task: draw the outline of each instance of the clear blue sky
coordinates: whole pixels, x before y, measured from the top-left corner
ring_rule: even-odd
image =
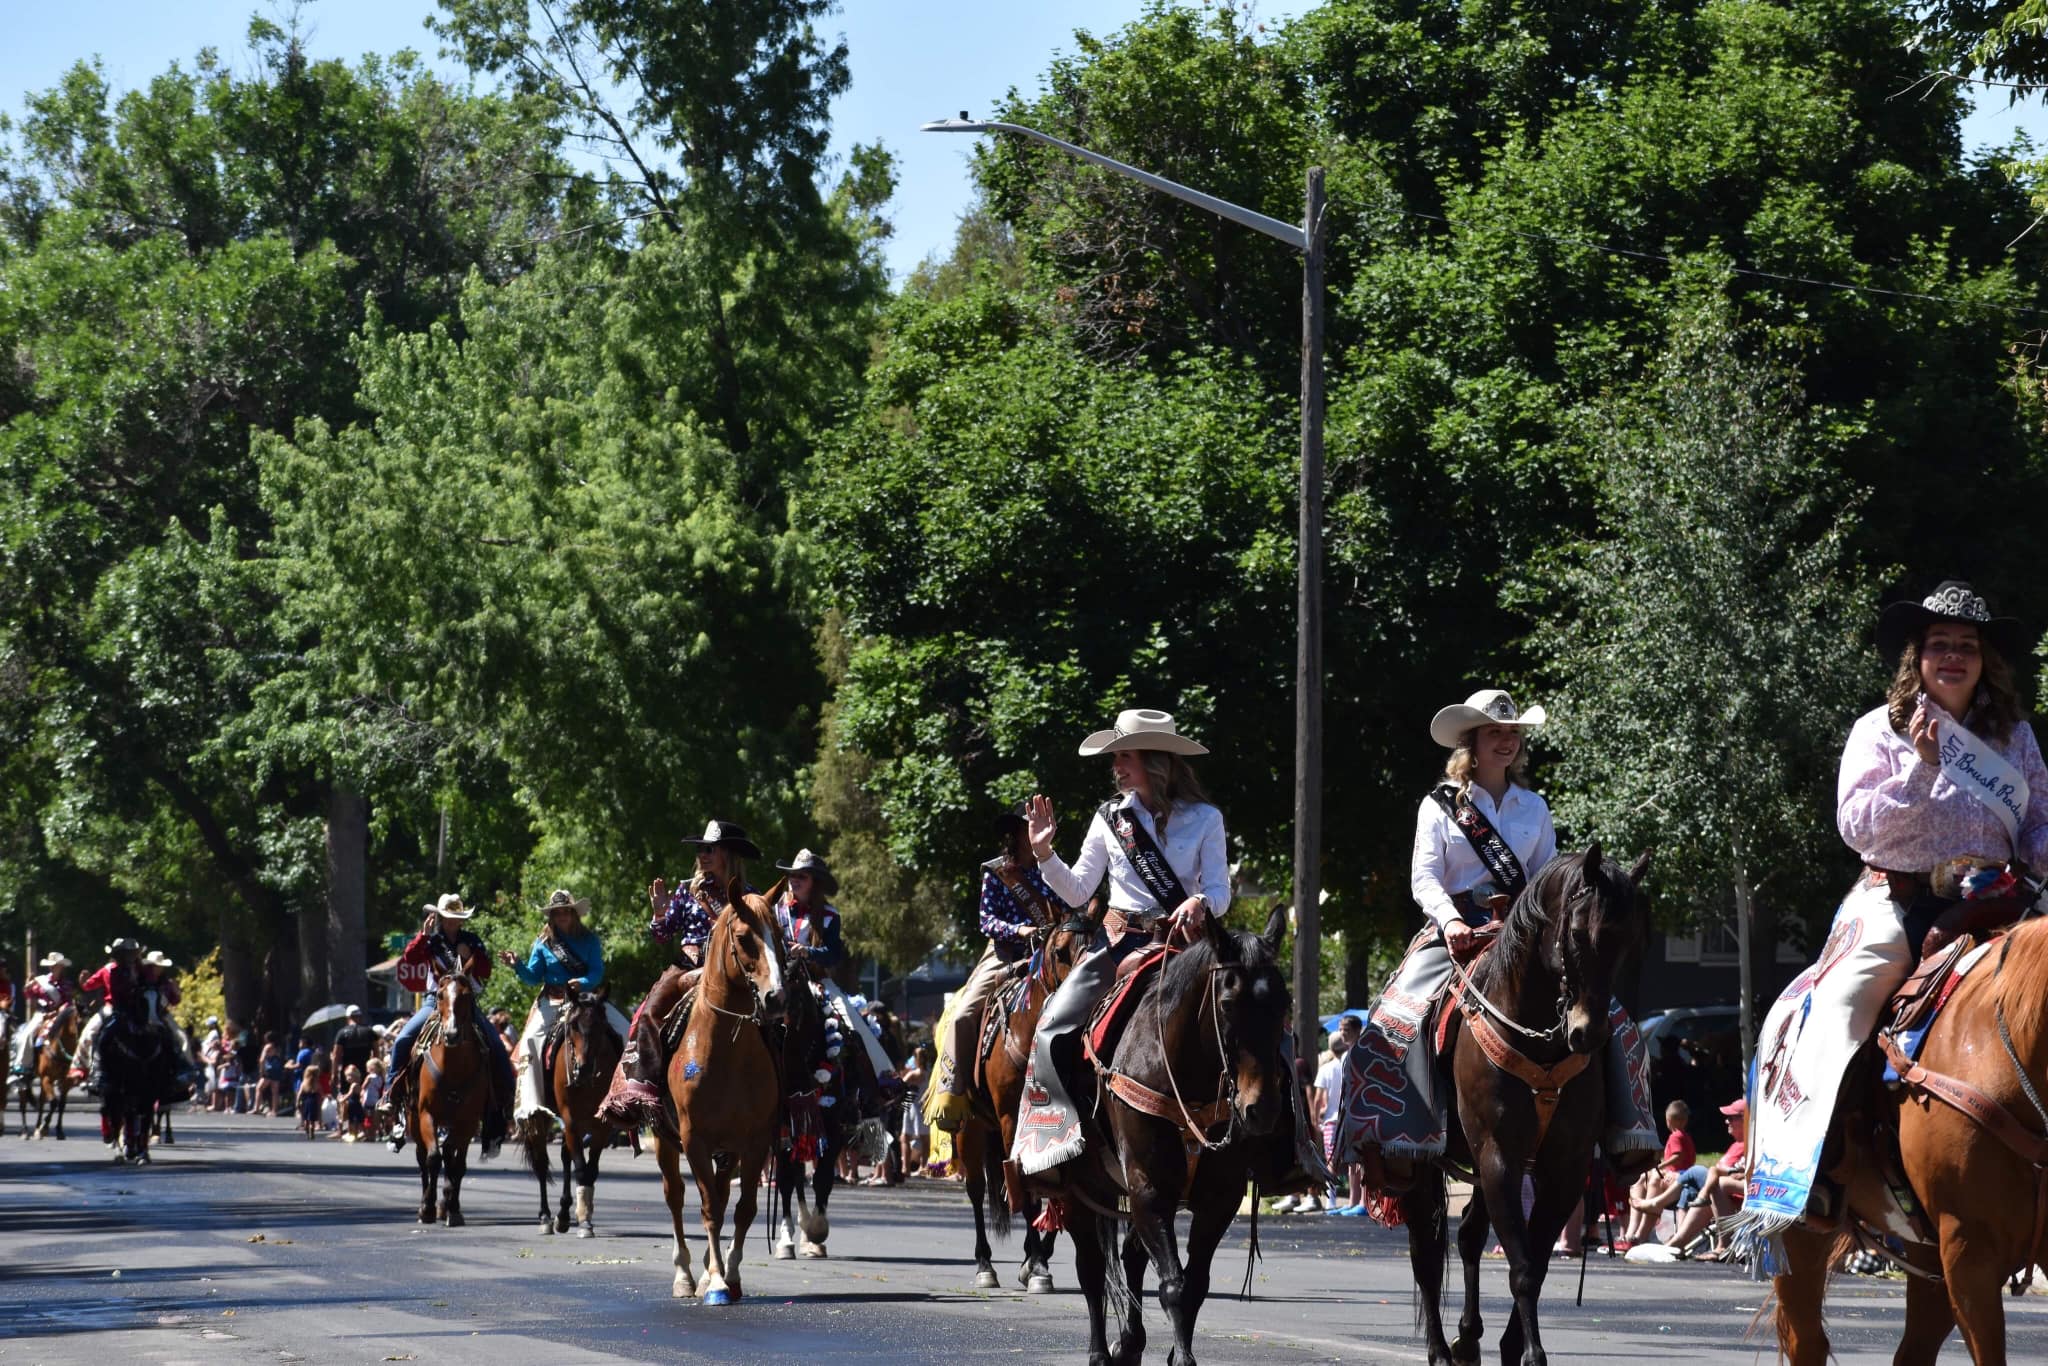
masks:
[[[893,216],[897,229],[889,259],[899,275],[928,254],[948,248],[956,220],[971,200],[965,136],[917,134],[920,122],[966,109],[982,115],[1012,86],[1031,89],[1055,53],[1069,49],[1076,27],[1106,34],[1139,14],[1143,0],[975,0],[948,6],[928,0],[849,0],[827,23],[847,38],[854,81],[834,111],[834,144],[881,141],[898,157],[901,179]],[[116,89],[130,88],[211,45],[230,61],[246,60],[243,36],[252,13],[278,14],[265,0],[10,0],[0,49],[0,107],[17,110],[23,92],[49,87],[73,61],[97,54]],[[316,0],[303,10],[316,55],[348,58],[410,46],[431,57],[437,43],[421,26],[434,0]],[[1994,91],[1964,129],[1970,146],[2004,142],[2016,127],[2026,127],[2038,143],[2048,143],[2048,121],[2035,101],[2011,111]],[[1312,7],[1314,0],[1259,0],[1259,17],[1275,22]]]

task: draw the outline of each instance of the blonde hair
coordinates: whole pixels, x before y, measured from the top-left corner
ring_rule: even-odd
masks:
[[[1164,831],[1164,822],[1176,806],[1183,803],[1209,803],[1210,799],[1194,770],[1184,756],[1161,750],[1139,751],[1151,799],[1147,806]]]
[[[1475,752],[1479,727],[1475,727],[1461,734],[1458,746],[1454,748],[1446,762],[1443,780],[1455,786],[1460,800],[1467,796],[1477,768]],[[1528,788],[1529,745],[1524,731],[1521,746],[1515,758],[1508,767],[1506,777],[1515,785]]]

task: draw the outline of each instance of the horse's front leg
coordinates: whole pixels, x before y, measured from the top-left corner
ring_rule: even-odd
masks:
[[[1113,1240],[1122,1232],[1121,1262],[1126,1295],[1123,1305],[1124,1318],[1119,1328],[1119,1340],[1111,1355],[1113,1361],[1123,1363],[1141,1363],[1147,1336],[1142,1319],[1146,1272],[1152,1255],[1134,1227],[1126,1231],[1116,1222],[1104,1219],[1100,1225],[1106,1237]],[[1105,1259],[1114,1254],[1111,1249],[1105,1249]]]
[[[1190,1341],[1200,1311],[1210,1289],[1214,1254],[1235,1215],[1246,1186],[1247,1172],[1244,1164],[1217,1160],[1212,1168],[1199,1171],[1189,1202],[1191,1212],[1181,1299],[1181,1313]]]
[[[1000,1283],[992,1263],[992,1248],[987,1236],[985,1205],[987,1200],[1005,1198],[1002,1192],[989,1190],[986,1171],[985,1146],[991,1140],[981,1124],[971,1122],[960,1129],[956,1146],[967,1194],[973,1211],[975,1230],[974,1260],[976,1269],[974,1282],[977,1289],[996,1289]],[[1035,1234],[1028,1234],[1026,1240],[1027,1255]]]
[[[464,1227],[466,1221],[460,1209],[460,1187],[466,1168],[469,1139],[451,1142],[444,1150],[442,1160],[444,1189],[443,1214],[448,1228]]]
[[[1110,1366],[1111,1360],[1107,1344],[1106,1292],[1108,1269],[1108,1251],[1097,1215],[1078,1201],[1070,1203],[1066,1216],[1074,1249],[1077,1276],[1087,1307],[1089,1323],[1088,1366]]]
[[[1462,1265],[1465,1296],[1463,1309],[1459,1319],[1459,1335],[1450,1347],[1450,1358],[1463,1366],[1476,1366],[1481,1357],[1483,1328],[1481,1308],[1481,1266],[1491,1225],[1483,1192],[1476,1185],[1471,1191],[1460,1223],[1457,1241]]]
[[[757,1149],[749,1158],[743,1158],[739,1165],[739,1195],[733,1213],[733,1233],[728,1254],[722,1269],[731,1300],[738,1301],[743,1295],[741,1268],[746,1238],[755,1217],[762,1173],[767,1157],[766,1149]]]
[[[565,1123],[561,1130],[560,1154],[563,1167],[563,1184],[557,1205],[552,1217],[551,1232],[566,1232],[570,1226],[572,1193],[577,1183],[580,1165],[578,1146],[569,1125]],[[547,1220],[549,1216],[544,1204],[543,1219]]]
[[[720,1168],[707,1145],[693,1143],[688,1155],[690,1170],[696,1182],[700,1205],[700,1217],[706,1240],[704,1274],[698,1285],[700,1299],[707,1305],[730,1304],[731,1296],[726,1283],[723,1238],[725,1208],[733,1177],[733,1167]]]
[[[1486,1166],[1488,1202],[1508,1264],[1515,1313],[1502,1337],[1503,1366],[1546,1366],[1547,1357],[1540,1340],[1538,1305],[1553,1246],[1574,1204],[1582,1199],[1586,1176],[1584,1160],[1558,1149],[1559,1155],[1539,1164],[1533,1175],[1533,1201],[1527,1218],[1522,1215],[1520,1181],[1521,1162],[1506,1162],[1498,1148],[1491,1148]]]
[[[674,1142],[658,1135],[655,1141],[657,1164],[660,1171],[663,1195],[671,1216],[673,1241],[672,1248],[673,1271],[672,1298],[688,1298],[696,1294],[696,1285],[683,1225],[683,1208],[685,1200],[685,1186],[679,1163],[680,1152]]]
[[[1130,1236],[1142,1244],[1159,1276],[1159,1302],[1174,1335],[1174,1345],[1168,1356],[1169,1366],[1193,1366],[1192,1320],[1184,1311],[1186,1276],[1173,1219],[1178,1196],[1154,1192],[1141,1204],[1135,1196]]]
[[[415,1134],[415,1152],[421,1184],[421,1199],[417,1215],[418,1223],[429,1224],[435,1223],[437,1214],[436,1195],[438,1183],[438,1162],[430,1130],[423,1130]]]
[[[796,1160],[793,1149],[777,1151],[773,1158],[773,1179],[771,1199],[771,1218],[774,1228],[771,1244],[771,1255],[774,1259],[787,1260],[795,1258],[795,1185],[801,1178],[801,1164]]]
[[[1441,1298],[1448,1233],[1445,1183],[1440,1169],[1419,1165],[1410,1190],[1398,1198],[1407,1231],[1410,1261],[1423,1321],[1430,1366],[1446,1366],[1456,1359],[1443,1331]]]
[[[598,1176],[603,1153],[603,1145],[594,1134],[578,1135],[575,1145],[579,1153],[576,1202],[577,1237],[594,1237],[594,1189]]]

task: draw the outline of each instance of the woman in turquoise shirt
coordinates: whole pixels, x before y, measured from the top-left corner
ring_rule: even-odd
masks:
[[[604,979],[603,948],[600,938],[581,919],[588,902],[559,889],[553,892],[545,908],[546,924],[523,963],[509,951],[502,951],[499,958],[524,983],[541,989],[530,1010],[518,1044],[519,1078],[515,1125],[558,1124],[560,1119],[542,1099],[548,1090],[542,1070],[544,1044],[571,992],[594,990]],[[622,1042],[628,1034],[628,1022],[617,1008],[605,1003],[607,1019]]]

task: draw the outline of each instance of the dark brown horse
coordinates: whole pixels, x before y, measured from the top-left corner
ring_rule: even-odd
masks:
[[[1892,1162],[1877,1151],[1880,1131],[1897,1133],[1899,1167],[1924,1213],[1927,1230],[1901,1230],[1907,1268],[1905,1322],[1894,1362],[1906,1366],[1933,1362],[1951,1329],[1958,1329],[1973,1361],[1983,1366],[2007,1360],[2002,1288],[2008,1279],[2048,1260],[2048,1119],[2041,1080],[2048,1077],[2048,920],[2031,919],[2020,925],[1961,981],[1929,1030],[1906,1086],[1894,1089],[1875,1084],[1877,1058],[1866,1056],[1865,1084],[1846,1083],[1840,1129],[1846,1141],[1829,1174],[1844,1188],[1850,1220],[1880,1232],[1900,1222],[1885,1179]],[[1781,1234],[1787,1265],[1775,1278],[1779,1348],[1793,1366],[1815,1366],[1828,1360],[1830,1347],[1821,1315],[1829,1272],[1855,1235],[1794,1226]],[[1943,1093],[1977,1108],[1982,1120],[1971,1118]]]
[[[572,991],[562,1005],[561,1038],[548,1068],[549,1094],[562,1127],[559,1136],[564,1181],[557,1212],[550,1215],[550,1148],[556,1138],[544,1133],[530,1134],[523,1143],[528,1165],[540,1184],[540,1222],[543,1235],[569,1231],[571,1220],[571,1189],[575,1194],[574,1215],[578,1237],[594,1237],[594,1190],[603,1153],[616,1133],[612,1125],[596,1116],[624,1047],[608,1023],[604,992]]]
[[[78,1046],[81,1027],[76,1001],[66,1003],[46,1021],[45,1035],[29,1073],[24,1077],[20,1100],[24,1139],[46,1139],[52,1137],[51,1124],[54,1118],[56,1139],[65,1140],[63,1124],[68,1092],[71,1088],[70,1071]],[[36,1121],[31,1127],[27,1118],[28,1103],[32,1093],[36,1103]]]
[[[727,1305],[742,1297],[740,1267],[745,1237],[756,1211],[759,1185],[784,1101],[770,1030],[787,1008],[782,944],[770,903],[735,880],[704,950],[704,967],[696,1001],[666,1073],[667,1092],[674,1114],[674,1132],[657,1125],[657,1156],[674,1235],[672,1295],[680,1299],[699,1292],[706,1305]],[[686,1157],[696,1186],[706,1238],[705,1275],[701,1284],[694,1278],[681,1220],[685,1194],[680,1164]],[[738,1190],[730,1252],[722,1245],[726,1204],[736,1181]]]
[[[1012,1214],[1027,1217],[1024,1257],[1016,1280],[1029,1293],[1048,1293],[1054,1288],[1049,1265],[1057,1232],[1036,1228],[1042,1201],[1026,1192],[1014,1166],[1006,1160],[1012,1149],[1033,1036],[1046,1003],[1086,950],[1092,926],[1086,918],[1068,921],[1034,943],[1032,955],[1024,962],[1024,992],[1008,1010],[999,1034],[976,1059],[961,1059],[959,1066],[971,1068],[969,1117],[956,1138],[958,1161],[975,1218],[976,1288],[990,1289],[999,1286],[987,1233],[991,1221],[998,1237],[1007,1237]],[[1017,990],[1007,983],[984,1008],[985,1017]],[[985,1037],[986,1028],[976,1030],[977,1041]]]
[[[466,1169],[470,1144],[478,1136],[490,1098],[491,1073],[487,1048],[481,1034],[484,1025],[475,1008],[475,989],[466,958],[462,970],[443,975],[436,992],[436,1013],[416,1046],[418,1081],[409,1118],[422,1189],[417,1221],[426,1225],[443,1219],[450,1229],[464,1225],[459,1192]],[[441,1189],[439,1204],[436,1199],[437,1184]]]
[[[1415,1184],[1401,1199],[1431,1363],[1477,1363],[1481,1355],[1480,1262],[1491,1226],[1507,1258],[1515,1311],[1500,1339],[1504,1366],[1541,1366],[1546,1360],[1538,1329],[1537,1306],[1552,1247],[1583,1192],[1592,1150],[1606,1122],[1606,1094],[1601,1058],[1608,1041],[1612,987],[1621,964],[1643,941],[1648,923],[1636,891],[1649,863],[1646,854],[1627,872],[1593,845],[1582,855],[1559,855],[1541,870],[1518,897],[1494,943],[1440,1009],[1452,1012],[1438,1062],[1457,1101],[1449,1108],[1447,1160],[1474,1172],[1473,1191],[1457,1233],[1466,1293],[1455,1344],[1445,1340],[1440,1303],[1448,1240],[1446,1187],[1441,1167],[1419,1172]],[[1533,1177],[1534,1203],[1525,1220],[1521,1199],[1524,1172]]]
[[[1211,916],[1197,941],[1175,952],[1138,987],[1142,995],[1103,1041],[1096,1078],[1081,1077],[1074,1098],[1084,1115],[1094,1113],[1087,1150],[1058,1169],[1066,1180],[1061,1202],[1074,1243],[1077,1275],[1088,1304],[1090,1366],[1141,1359],[1145,1338],[1140,1312],[1147,1261],[1159,1274],[1159,1299],[1175,1335],[1169,1362],[1193,1366],[1193,1326],[1209,1290],[1211,1261],[1255,1173],[1270,1165],[1274,1135],[1282,1133],[1292,1079],[1281,1058],[1291,996],[1277,955],[1285,926],[1285,908],[1275,908],[1262,935],[1229,930]],[[1121,1309],[1120,1342],[1113,1358],[1107,1344],[1107,1318],[1112,1297]],[[1185,1259],[1176,1239],[1175,1212],[1191,1211]]]

